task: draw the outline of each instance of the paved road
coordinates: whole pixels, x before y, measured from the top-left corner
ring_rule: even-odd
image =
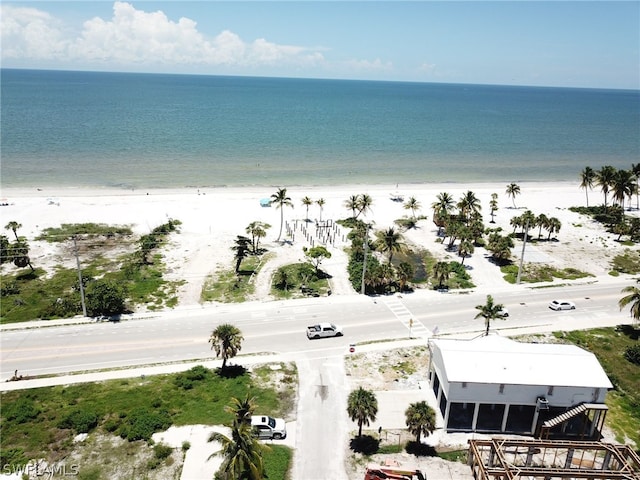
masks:
[[[477,313],[474,306],[484,303],[487,292],[477,291],[466,294],[423,292],[404,296],[371,298],[358,296],[328,297],[295,301],[259,303],[174,311],[129,321],[113,322],[93,322],[49,328],[3,329],[0,340],[1,356],[0,379],[8,379],[17,370],[24,375],[36,376],[192,360],[210,360],[214,356],[206,339],[217,324],[228,322],[238,325],[245,338],[241,355],[272,353],[296,356],[312,351],[326,349],[326,342],[309,342],[304,333],[306,325],[326,321],[338,322],[345,327],[345,337],[331,340],[331,348],[339,346],[346,350],[350,343],[402,338],[409,336],[429,336],[434,332],[476,335],[483,332],[483,320],[474,318]],[[620,312],[617,305],[621,288],[631,283],[627,279],[555,288],[539,288],[518,287],[493,293],[495,300],[506,305],[511,314],[507,321],[495,321],[492,327],[508,334],[532,328],[569,329],[628,322],[629,311]],[[568,312],[555,312],[548,309],[548,301],[559,296],[576,301],[577,310]]]
[[[564,329],[577,329],[630,322],[628,311],[620,312],[617,303],[623,287],[632,283],[627,279],[606,279],[558,288],[534,288],[519,286],[492,291],[485,289],[463,294],[424,292],[401,296],[372,298],[356,296],[334,297],[282,302],[259,303],[176,311],[123,322],[92,322],[44,328],[3,329],[1,340],[2,358],[1,378],[9,378],[16,369],[27,375],[60,374],[81,371],[156,364],[150,367],[76,376],[76,380],[93,381],[99,379],[184,370],[193,364],[174,362],[189,360],[211,367],[213,355],[207,343],[208,334],[221,322],[235,323],[245,335],[242,353],[252,355],[244,361],[296,361],[299,374],[299,396],[296,427],[296,451],[292,478],[297,479],[325,479],[346,478],[344,467],[344,446],[352,426],[345,409],[348,387],[343,360],[350,343],[405,338],[410,336],[426,338],[434,333],[476,336],[484,330],[483,321],[475,319],[475,306],[484,303],[487,293],[493,294],[496,301],[507,305],[511,315],[505,322],[496,321],[493,327],[507,334]],[[333,321],[345,327],[345,337],[309,341],[304,334],[304,326],[323,321]],[[560,297],[570,299],[577,303],[576,311],[554,312],[548,309],[549,300]],[[69,377],[38,379],[39,385],[69,382]],[[0,390],[21,387],[23,382],[2,382]]]

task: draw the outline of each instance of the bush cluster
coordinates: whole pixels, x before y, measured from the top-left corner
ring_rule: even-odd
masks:
[[[212,372],[201,365],[198,365],[185,372],[180,373],[175,376],[174,382],[176,386],[185,390],[189,390],[193,388],[195,382],[200,382],[207,379],[211,377]]]
[[[130,441],[143,440],[148,441],[155,432],[164,430],[171,426],[171,421],[169,413],[165,410],[161,410],[156,412],[149,411],[144,408],[138,408],[125,418],[125,422],[121,425],[120,432],[121,437]]]
[[[640,345],[633,345],[626,348],[624,354],[624,358],[630,362],[636,365],[640,365]]]
[[[98,415],[92,411],[84,409],[77,409],[70,412],[59,422],[58,427],[65,429],[71,429],[78,433],[88,433],[98,425]]]

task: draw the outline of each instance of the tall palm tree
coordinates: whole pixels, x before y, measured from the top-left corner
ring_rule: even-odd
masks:
[[[411,197],[403,204],[403,208],[407,210],[411,210],[412,214],[412,216],[415,220],[416,217],[416,213],[415,212],[421,208],[421,204],[415,197]]]
[[[436,428],[436,417],[435,412],[431,406],[425,401],[421,401],[419,402],[411,403],[405,412],[406,422],[409,431],[416,436],[416,443],[420,444],[421,435],[427,436],[434,432]]]
[[[615,167],[608,165],[602,166],[599,170],[595,172],[595,184],[600,186],[601,190],[604,195],[604,203],[605,209],[607,206],[608,194],[613,182],[616,171]]]
[[[357,212],[359,205],[359,196],[357,195],[351,195],[345,202],[344,204],[347,209],[351,210],[352,214],[352,218],[356,218],[357,216]]]
[[[276,204],[276,208],[279,208],[281,213],[281,220],[278,238],[276,241],[280,241],[283,225],[283,218],[284,206],[289,206],[293,208],[293,204],[290,197],[287,196],[287,188],[279,188],[276,193],[271,195],[271,201]]]
[[[495,304],[492,296],[487,294],[487,302],[483,305],[477,305],[475,308],[480,312],[473,318],[477,319],[481,317],[485,319],[485,324],[486,328],[485,335],[489,335],[490,325],[491,321],[499,318],[504,319],[502,312],[505,306],[501,304]]]
[[[636,324],[640,319],[640,288],[634,285],[630,285],[622,289],[621,293],[626,293],[629,295],[626,295],[619,300],[618,304],[621,310],[628,305],[631,304],[630,311],[631,316]],[[640,279],[635,282],[640,284]]]
[[[17,229],[21,228],[23,224],[21,224],[16,221],[11,221],[6,224],[4,228],[8,230],[11,230],[14,234],[16,241],[20,241],[17,235]]]
[[[433,221],[438,227],[438,234],[440,235],[454,207],[454,201],[452,196],[446,192],[441,192],[436,197],[436,201],[432,203],[433,215]]]
[[[435,263],[432,269],[432,275],[437,283],[439,289],[444,286],[444,283],[448,281],[450,273],[450,267],[448,262],[441,261],[436,263]]]
[[[539,232],[538,237],[539,239],[541,236],[541,231],[543,228],[547,229],[549,225],[549,219],[545,214],[541,214],[536,217],[535,218],[535,225],[539,228]]]
[[[616,171],[613,177],[611,185],[613,200],[622,207],[622,212],[624,216],[624,203],[625,197],[631,197],[635,191],[636,185],[636,179],[631,171],[621,169]]]
[[[316,203],[319,207],[320,211],[319,220],[322,221],[322,218],[323,208],[326,202],[325,202],[324,198],[321,198],[317,200]]]
[[[515,197],[521,193],[520,188],[516,183],[512,183],[508,185],[507,184],[506,191],[507,196],[511,198],[513,203],[513,208],[516,208],[515,201]]]
[[[309,219],[309,215],[308,213],[309,207],[313,204],[313,200],[307,196],[304,196],[301,201],[302,205],[306,207],[306,214],[305,219],[308,223]]]
[[[461,198],[458,203],[458,207],[462,216],[464,217],[467,224],[471,218],[471,217],[479,213],[481,209],[481,205],[479,199],[476,197],[475,193],[471,191],[467,191]]]
[[[394,252],[401,252],[405,249],[405,245],[403,235],[393,227],[391,227],[386,230],[376,232],[377,242],[377,248],[384,253],[388,253],[388,262],[390,265]]]
[[[371,210],[371,206],[373,205],[373,199],[367,194],[360,194],[358,197],[358,215],[357,213],[356,218],[361,214],[366,215],[367,212]]]
[[[498,194],[496,193],[492,193],[490,203],[489,202],[491,219],[490,223],[495,223],[494,217],[495,213],[498,209]]]
[[[272,226],[264,222],[254,221],[249,224],[245,229],[246,233],[251,235],[252,253],[256,254],[258,251],[260,239],[266,237],[266,230]]]
[[[216,353],[216,357],[221,356],[223,361],[221,368],[222,372],[226,367],[227,359],[235,357],[241,349],[241,344],[244,339],[240,330],[232,324],[221,324],[213,330],[209,340],[211,347]]]
[[[371,422],[375,421],[378,410],[378,403],[374,392],[367,390],[360,386],[358,389],[352,391],[348,397],[347,408],[347,412],[352,421],[357,421],[359,430],[358,431],[358,437],[362,437],[362,426],[364,425],[369,426]]]
[[[632,172],[635,177],[636,181],[636,199],[637,203],[636,210],[640,210],[640,193],[639,195],[640,187],[640,163],[636,164],[632,164],[631,169]]]
[[[588,190],[592,190],[596,176],[595,171],[591,167],[587,166],[581,171],[581,179],[580,188],[585,188],[586,202],[587,208],[589,205],[588,194]]]

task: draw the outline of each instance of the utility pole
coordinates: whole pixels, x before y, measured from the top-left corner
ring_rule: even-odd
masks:
[[[520,284],[521,277],[521,273],[522,269],[524,256],[526,243],[527,239],[527,234],[529,226],[529,221],[527,220],[524,232],[523,243],[521,255],[516,282],[516,284]]]
[[[75,234],[73,237],[74,251],[76,260],[78,275],[79,286],[81,298],[81,302],[83,314],[84,317],[87,317],[87,312],[85,300],[84,289],[82,278],[81,268],[79,258],[76,239]]]
[[[368,237],[369,225],[367,224],[366,226],[364,239],[363,240],[364,255],[363,256],[363,265],[361,285],[361,294],[364,295],[365,293],[365,280],[367,255],[368,243]]]

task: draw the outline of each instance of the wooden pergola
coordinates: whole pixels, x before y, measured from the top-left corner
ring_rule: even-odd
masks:
[[[555,480],[564,479],[587,480],[640,480],[640,458],[629,446],[599,442],[514,439],[495,438],[488,440],[469,440],[469,464],[476,480],[513,480],[517,479],[536,480]]]

